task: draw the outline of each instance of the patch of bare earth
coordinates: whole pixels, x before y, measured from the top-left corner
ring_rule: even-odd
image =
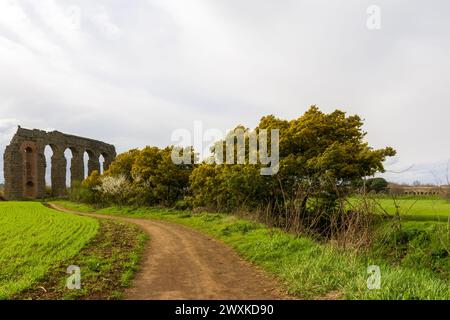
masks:
[[[323,296],[316,299],[317,300],[341,300],[343,297],[342,293],[338,291],[332,291]]]

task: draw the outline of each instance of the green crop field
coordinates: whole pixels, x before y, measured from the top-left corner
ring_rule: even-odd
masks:
[[[66,214],[55,211],[45,207],[41,203],[31,202],[0,202],[0,299],[5,299],[31,286],[44,276],[51,267],[57,263],[75,256],[96,233],[99,227],[98,221],[92,218]]]
[[[372,200],[377,212],[382,213],[396,214],[398,206],[398,211],[402,216],[407,217],[438,220],[447,220],[450,215],[450,203],[444,199],[436,198],[400,198],[395,200],[391,198],[383,198],[381,197],[372,199]],[[356,198],[352,198],[349,202],[353,205],[357,204],[362,199]]]

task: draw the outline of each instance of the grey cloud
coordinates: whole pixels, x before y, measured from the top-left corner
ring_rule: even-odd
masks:
[[[252,128],[261,116],[272,113],[283,118],[299,117],[310,104],[317,104],[328,112],[338,107],[366,118],[367,140],[375,147],[393,146],[400,152],[395,161],[387,164],[388,169],[406,168],[416,164],[408,173],[387,175],[391,180],[411,182],[417,174],[425,182],[434,182],[434,178],[426,173],[450,159],[448,121],[450,117],[450,63],[448,59],[450,55],[450,2],[442,0],[432,2],[377,0],[382,12],[382,30],[371,31],[366,28],[366,9],[373,1],[340,0],[336,1],[313,0],[299,1],[176,0],[122,1],[76,1],[80,14],[80,28],[71,27],[70,9],[74,1],[1,1],[15,6],[3,7],[0,16],[0,119],[15,119],[24,126],[56,129],[106,140],[117,144],[119,151],[150,144],[163,146],[170,143],[171,132],[177,128],[191,129],[194,120],[202,120],[207,127],[225,129],[240,123]],[[2,138],[0,145],[1,150],[7,142]]]

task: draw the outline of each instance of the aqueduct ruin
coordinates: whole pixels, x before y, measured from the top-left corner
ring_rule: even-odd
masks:
[[[51,159],[51,183],[53,196],[62,196],[66,194],[66,179],[67,161],[64,154],[67,149],[71,150],[72,156],[70,167],[70,176],[72,185],[75,181],[82,181],[85,177],[84,153],[89,154],[87,174],[91,174],[94,170],[100,171],[100,155],[104,158],[103,170],[107,169],[116,156],[115,146],[99,141],[67,134],[56,131],[48,132],[36,129],[32,130],[22,128],[19,126],[17,132],[6,149],[4,155],[4,175],[5,181],[4,194],[6,199],[10,200],[26,198],[41,198],[45,196],[46,188],[45,174],[46,170],[46,159],[44,154],[46,146],[50,146],[53,152]]]

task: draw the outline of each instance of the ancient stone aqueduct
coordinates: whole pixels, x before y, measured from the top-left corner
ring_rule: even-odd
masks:
[[[4,194],[6,199],[41,198],[45,196],[46,189],[45,174],[46,170],[45,147],[50,146],[53,152],[51,160],[51,183],[53,196],[62,196],[66,194],[66,174],[67,162],[64,153],[67,149],[71,149],[72,157],[70,167],[72,184],[76,181],[81,181],[85,178],[84,165],[84,153],[88,153],[88,175],[95,170],[100,171],[100,154],[104,159],[103,170],[107,169],[116,156],[115,146],[106,143],[86,138],[66,134],[56,131],[48,132],[40,130],[30,130],[19,127],[10,144],[6,148],[4,155],[4,167],[5,183]]]
[[[396,195],[406,195],[419,196],[423,195],[427,196],[438,195],[446,195],[448,192],[450,195],[450,186],[392,186],[388,189],[390,189],[390,193]]]

